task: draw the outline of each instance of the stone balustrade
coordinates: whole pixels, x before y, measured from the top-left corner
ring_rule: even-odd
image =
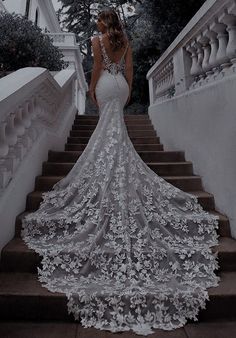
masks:
[[[204,189],[203,190],[214,195],[216,209],[227,216],[230,220],[230,226],[232,237],[236,238],[236,212],[235,205],[236,201],[235,184],[236,162],[235,152],[236,146],[236,116],[235,112],[236,98],[236,0],[207,0],[199,10],[148,72],[147,77],[149,82],[150,102],[148,113],[154,127],[166,150],[184,150],[186,160],[194,163],[194,174],[201,177]]]
[[[64,56],[64,60],[68,63],[68,67],[76,70],[77,74],[76,95],[77,107],[80,114],[85,114],[85,109],[86,93],[88,90],[88,86],[86,81],[82,63],[83,59],[82,55],[81,55],[79,46],[76,42],[75,33],[67,33],[63,32],[61,33],[45,33],[53,40],[53,44],[59,48],[62,52]]]
[[[236,0],[207,0],[204,4],[188,24],[176,38],[170,46],[149,71],[146,78],[149,80],[150,98],[150,105],[166,100],[192,89],[198,88],[205,85],[236,73]]]
[[[165,63],[160,71],[161,72],[156,72],[152,79],[152,88],[153,86],[155,92],[154,93],[156,99],[158,100],[162,100],[167,99],[174,95],[175,90],[174,77],[174,72],[173,59],[170,59],[166,64]]]
[[[43,128],[54,129],[56,125],[60,123],[59,115],[68,112],[71,108],[75,106],[75,92],[76,72],[71,69],[66,69],[61,71],[53,78],[47,70],[43,68],[23,68],[1,79],[0,80],[0,182],[0,192],[3,192],[13,177],[17,169],[36,141]]]
[[[75,34],[73,33],[69,33],[63,32],[61,33],[46,33],[49,37],[53,39],[53,40],[54,45],[61,46],[59,45],[66,46],[73,46],[77,47],[76,43]]]

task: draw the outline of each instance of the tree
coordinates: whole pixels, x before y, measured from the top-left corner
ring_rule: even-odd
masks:
[[[33,22],[18,14],[13,13],[1,12],[0,15],[0,71],[14,71],[23,67],[43,67],[53,71],[60,70],[66,66],[65,62],[62,59],[63,55],[58,48],[53,45],[51,39],[43,33],[41,29],[33,24]]]
[[[205,1],[203,0],[130,0],[85,0],[60,0],[63,5],[61,10],[64,14],[64,18],[63,23],[68,30],[74,32],[77,36],[78,42],[81,42],[81,52],[85,55],[84,62],[84,66],[85,72],[90,72],[92,66],[91,43],[90,37],[96,32],[96,19],[98,11],[107,6],[115,8],[119,13],[132,44],[134,65],[134,74],[132,102],[138,102],[146,105],[149,101],[148,86],[146,75],[148,71],[188,22]],[[88,83],[90,79],[88,75],[87,79]]]
[[[148,84],[146,79],[146,75],[148,71],[169,46],[174,40],[179,33],[185,26],[205,1],[206,0],[142,0],[142,4],[138,4],[136,7],[136,14],[138,19],[135,23],[130,32],[133,46],[134,58],[134,87],[133,85],[134,92],[133,96],[135,101],[146,104],[149,99],[148,88]]]
[[[97,31],[96,22],[97,15],[99,11],[107,7],[111,7],[117,10],[120,15],[121,19],[125,25],[127,24],[126,19],[126,15],[124,9],[125,5],[127,8],[126,12],[130,11],[132,6],[137,3],[137,0],[96,0],[98,1],[90,0],[60,0],[62,4],[62,7],[59,11],[58,15],[61,17],[63,16],[62,24],[67,30],[76,33],[77,41],[80,45],[81,53],[85,56],[83,65],[84,67],[85,73],[90,72],[92,65],[93,59],[92,61],[91,38]]]

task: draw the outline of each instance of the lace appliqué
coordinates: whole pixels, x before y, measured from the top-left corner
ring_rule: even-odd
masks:
[[[67,176],[55,184],[52,190],[43,194],[43,199],[38,210],[25,216],[22,221],[22,236],[27,245],[42,256],[42,267],[38,269],[38,277],[44,287],[53,292],[64,292],[68,300],[68,312],[73,313],[75,320],[79,319],[84,327],[93,327],[114,332],[133,330],[136,334],[147,335],[154,332],[153,328],[170,330],[183,326],[188,318],[196,320],[198,312],[209,298],[206,288],[218,285],[220,279],[213,270],[218,269],[217,253],[211,253],[211,247],[218,244],[218,217],[205,212],[198,202],[196,197],[180,190],[164,180],[148,167],[136,151],[127,133],[119,98],[115,98],[107,103],[87,146]]]
[[[99,35],[99,39],[102,53],[103,58],[106,69],[112,74],[115,75],[121,72],[122,73],[124,74],[125,70],[125,66],[124,57],[125,53],[124,53],[119,62],[120,63],[112,62],[110,59],[107,54],[101,35]]]

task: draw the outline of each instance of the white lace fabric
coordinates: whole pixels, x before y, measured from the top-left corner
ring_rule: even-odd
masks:
[[[211,247],[218,244],[217,230],[219,217],[210,214],[203,209],[194,195],[184,192],[167,182],[148,167],[136,151],[128,135],[123,114],[123,108],[128,96],[129,87],[121,71],[115,75],[104,70],[97,83],[96,94],[99,105],[99,121],[85,149],[67,176],[55,184],[50,192],[43,192],[43,200],[40,204],[39,209],[25,216],[22,221],[22,237],[27,245],[42,257],[42,268],[38,267],[38,277],[44,287],[53,292],[61,292],[67,295],[68,312],[85,327],[93,327],[114,332],[131,330],[140,335],[147,335],[153,333],[155,328],[171,330],[185,325],[188,318],[196,320],[199,311],[209,299],[207,288],[218,286],[220,278],[214,271],[219,268],[217,253],[212,253]]]
[[[125,51],[121,58],[119,62],[112,62],[108,55],[107,54],[106,50],[101,34],[98,35],[99,38],[102,55],[105,66],[106,69],[112,74],[117,74],[120,72],[124,74],[125,70],[125,60],[124,58],[128,47],[128,43],[125,49]]]

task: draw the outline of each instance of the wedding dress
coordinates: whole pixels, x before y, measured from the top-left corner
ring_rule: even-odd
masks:
[[[55,184],[51,191],[43,193],[39,209],[26,215],[22,222],[22,237],[28,246],[42,256],[42,265],[38,269],[38,278],[44,287],[53,292],[66,293],[68,310],[85,327],[93,327],[114,332],[131,330],[141,335],[147,335],[153,332],[153,328],[171,330],[182,326],[190,319],[197,320],[197,314],[209,298],[206,288],[217,286],[220,279],[213,270],[219,268],[217,253],[211,252],[211,247],[218,244],[218,216],[211,215],[203,209],[194,195],[184,192],[167,182],[148,167],[136,151],[128,135],[123,114],[123,109],[129,95],[129,88],[123,72],[125,66],[124,57],[116,64],[109,59],[101,36],[99,36],[105,66],[96,85],[96,95],[99,106],[99,118],[98,123],[85,149],[67,176]]]

